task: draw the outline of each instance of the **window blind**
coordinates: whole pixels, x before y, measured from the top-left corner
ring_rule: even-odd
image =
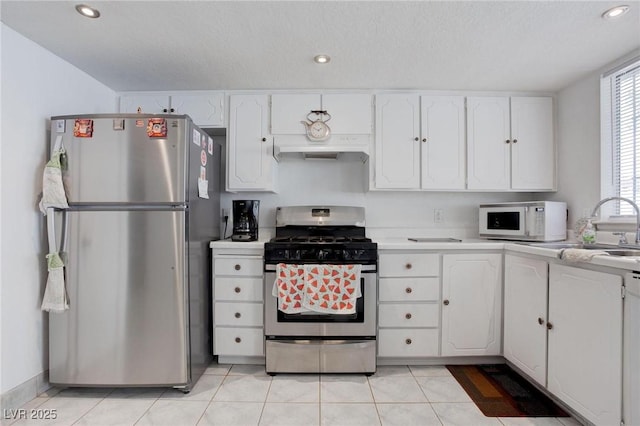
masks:
[[[611,76],[612,97],[611,102],[612,111],[611,124],[612,128],[614,185],[617,196],[628,198],[638,204],[640,200],[640,61]],[[616,214],[623,215],[630,215],[635,214],[633,207],[627,203],[618,202],[616,206]]]

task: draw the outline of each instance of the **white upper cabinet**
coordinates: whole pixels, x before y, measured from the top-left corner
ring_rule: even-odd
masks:
[[[228,191],[274,191],[273,169],[274,165],[273,150],[273,139],[268,131],[268,95],[232,95],[229,102],[230,108],[227,154],[227,174],[226,187]]]
[[[376,96],[376,143],[374,179],[374,188],[379,189],[430,189],[434,190],[465,189],[465,115],[464,96],[420,96],[413,94],[391,94]]]
[[[511,133],[512,137],[511,150],[512,179],[511,183],[512,189],[518,190],[541,189],[553,189],[555,185],[555,151],[553,121],[553,105],[552,98],[546,97],[511,97]]]
[[[187,92],[167,93],[164,92],[160,93],[140,93],[122,94],[120,97],[120,113],[129,113],[168,114],[184,114],[189,115],[195,124],[201,127],[220,127],[224,126],[224,99],[225,97],[223,92]]]
[[[555,153],[552,99],[548,97],[467,97],[467,127],[468,189],[481,190],[555,190]]]
[[[466,170],[465,157],[465,111],[464,96],[421,96],[421,160],[422,168],[421,189],[465,189]]]
[[[306,135],[306,128],[300,121],[307,121],[307,117],[311,111],[325,110],[331,117],[327,122],[333,136],[359,134],[357,135],[372,134],[372,95],[368,94],[274,94],[271,98],[271,133],[275,135]],[[319,117],[311,114],[310,119],[314,120]]]
[[[418,189],[420,184],[420,106],[419,96],[414,94],[376,95],[375,165],[374,176],[374,187],[378,189]]]

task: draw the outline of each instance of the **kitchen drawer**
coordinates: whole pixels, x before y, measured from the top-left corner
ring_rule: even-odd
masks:
[[[222,327],[215,327],[214,348],[215,346],[214,355],[253,356],[264,356],[264,333],[263,328],[244,328]]]
[[[215,326],[263,326],[263,305],[260,303],[230,303],[223,302],[214,304],[214,322]]]
[[[263,276],[263,262],[262,257],[254,256],[248,256],[244,257],[238,256],[216,256],[214,260],[214,273],[216,276],[220,275],[239,276]]]
[[[379,276],[384,277],[439,276],[440,272],[440,258],[439,254],[416,253],[384,253],[379,256]]]
[[[439,356],[439,346],[438,329],[380,329],[378,337],[378,357],[414,357],[435,356]]]
[[[217,301],[248,301],[263,302],[264,282],[262,278],[230,277],[216,277],[214,283],[214,299]]]
[[[383,302],[406,301],[410,302],[415,301],[439,301],[440,297],[440,285],[438,277],[419,277],[415,278],[379,278],[379,301]]]
[[[426,304],[379,304],[379,327],[438,327],[439,323],[439,304],[434,303]]]

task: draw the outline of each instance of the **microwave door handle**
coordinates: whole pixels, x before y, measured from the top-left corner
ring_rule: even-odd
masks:
[[[528,213],[529,207],[527,206],[525,206],[523,215],[524,225],[523,232],[524,230],[524,235],[528,237],[530,233],[529,231],[528,220]]]

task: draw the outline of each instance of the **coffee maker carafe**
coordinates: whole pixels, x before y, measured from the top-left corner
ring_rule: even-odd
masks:
[[[232,204],[233,226],[232,241],[256,241],[258,237],[259,200],[233,200]]]

